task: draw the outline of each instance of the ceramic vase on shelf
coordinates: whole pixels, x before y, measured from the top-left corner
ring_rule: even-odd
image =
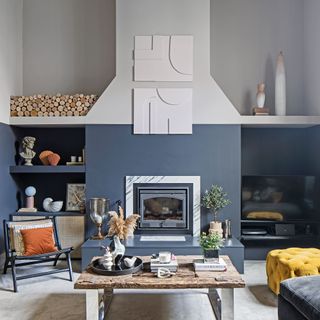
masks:
[[[284,57],[282,52],[279,53],[277,60],[276,70],[275,87],[275,114],[278,116],[285,116],[286,114],[286,78],[284,61]]]

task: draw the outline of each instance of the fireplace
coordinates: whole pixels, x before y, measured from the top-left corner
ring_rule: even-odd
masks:
[[[138,225],[137,232],[152,233],[156,231],[161,231],[161,233],[179,233],[192,234],[193,194],[193,184],[181,184],[177,183],[167,184],[160,183],[152,184],[136,183],[133,185],[134,195],[134,212],[137,212],[141,217]]]
[[[154,235],[181,235],[200,236],[200,177],[196,176],[126,176],[126,217],[137,212],[141,217],[136,232],[137,234]]]

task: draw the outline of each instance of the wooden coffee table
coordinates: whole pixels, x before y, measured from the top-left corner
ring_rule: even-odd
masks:
[[[208,296],[217,319],[228,320],[234,319],[234,288],[245,288],[245,283],[238,272],[233,265],[228,256],[221,256],[227,264],[227,271],[223,272],[215,272],[211,271],[207,272],[195,272],[192,264],[193,260],[201,258],[200,256],[177,256],[179,267],[178,272],[170,278],[157,278],[154,274],[150,272],[150,257],[141,257],[144,262],[144,269],[140,273],[126,276],[115,276],[111,277],[94,274],[89,268],[81,274],[74,286],[75,289],[86,289],[86,320],[99,320],[103,318],[111,302],[114,289],[208,289]],[[104,293],[103,298],[99,300],[99,289],[103,289]],[[221,290],[221,295],[216,292],[219,287]]]

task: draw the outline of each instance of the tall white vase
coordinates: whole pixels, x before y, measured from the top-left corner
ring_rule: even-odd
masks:
[[[279,53],[277,60],[276,72],[275,87],[275,114],[279,116],[283,116],[286,115],[286,78],[284,62],[284,57],[282,52]]]

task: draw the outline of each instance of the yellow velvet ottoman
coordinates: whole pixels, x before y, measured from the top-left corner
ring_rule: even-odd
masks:
[[[320,274],[320,250],[315,248],[289,248],[287,249],[273,250],[268,253],[266,264],[266,269],[268,280],[268,286],[275,294],[279,294],[280,282],[286,279],[295,277],[312,275],[316,275]]]

